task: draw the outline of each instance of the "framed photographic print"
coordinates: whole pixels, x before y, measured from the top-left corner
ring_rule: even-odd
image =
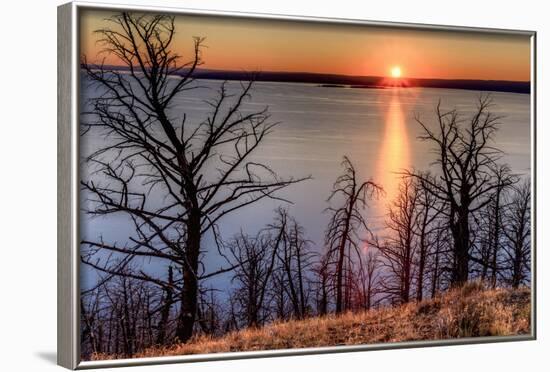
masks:
[[[502,30],[145,7],[132,7],[74,2],[58,7],[58,362],[69,369],[84,368],[489,342],[531,340],[535,338],[535,31]]]

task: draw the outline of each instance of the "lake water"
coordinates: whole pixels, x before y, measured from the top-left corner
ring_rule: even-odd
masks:
[[[287,208],[304,227],[308,238],[313,241],[318,250],[322,249],[324,232],[329,216],[324,213],[334,180],[342,171],[341,162],[344,155],[348,156],[354,165],[361,180],[370,179],[380,184],[386,191],[386,197],[372,203],[365,212],[368,221],[375,228],[381,225],[388,201],[395,196],[399,179],[396,173],[406,168],[428,169],[432,160],[431,145],[416,139],[421,132],[415,120],[415,114],[432,126],[435,118],[435,106],[440,99],[444,109],[456,108],[467,117],[474,111],[479,91],[415,88],[365,89],[333,88],[304,84],[257,82],[252,93],[252,101],[245,106],[247,110],[259,109],[267,104],[273,120],[280,123],[251,159],[267,164],[281,176],[312,176],[311,180],[290,186],[279,195],[294,202]],[[495,105],[491,110],[502,117],[500,128],[495,137],[495,146],[506,152],[502,161],[508,163],[515,173],[528,175],[530,171],[530,95],[507,93],[491,93]],[[245,208],[221,221],[220,226],[222,236],[227,239],[240,230],[254,233],[272,221],[275,209],[281,202],[266,200]],[[97,239],[101,234],[106,241],[116,241],[122,245],[133,233],[132,226],[124,217],[92,218],[81,215],[81,238]],[[196,123],[204,119],[210,108],[203,101],[213,96],[219,81],[201,81],[200,85],[206,87],[192,92],[187,96],[179,99],[173,113],[186,112],[188,123]],[[105,144],[105,139],[91,132],[81,139],[81,154],[85,155],[97,147]],[[82,287],[94,281],[95,276],[89,269],[82,267]],[[213,254],[207,257],[207,265],[214,269],[221,264]],[[84,100],[95,92],[86,87],[83,91]],[[238,82],[229,82],[229,89],[238,89]],[[84,164],[81,172],[87,173]],[[154,263],[149,265],[156,271]],[[204,245],[209,244],[207,237]]]

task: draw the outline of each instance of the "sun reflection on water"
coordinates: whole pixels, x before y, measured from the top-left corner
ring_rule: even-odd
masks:
[[[381,184],[385,192],[381,205],[384,210],[379,211],[384,215],[387,204],[396,198],[401,177],[399,173],[410,166],[410,147],[405,118],[401,104],[400,93],[400,89],[393,89],[389,104],[385,115],[384,132],[379,152],[376,176],[375,180]]]

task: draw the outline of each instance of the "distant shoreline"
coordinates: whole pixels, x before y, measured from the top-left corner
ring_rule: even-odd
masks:
[[[253,73],[242,71],[233,71],[198,69],[192,74],[195,79],[228,80],[240,81],[249,80],[252,76],[257,81],[293,83],[305,83],[316,84],[320,87],[366,89],[381,89],[394,87],[390,78],[371,76],[359,76],[295,72],[274,72],[270,71]],[[403,78],[395,81],[403,88],[413,88],[418,87],[471,90],[530,94],[531,88],[531,82],[495,80],[453,79],[437,79]],[[115,70],[129,70],[125,66],[104,66],[105,68]],[[178,75],[185,75],[185,70]]]
[[[355,85],[335,84],[319,84],[318,87],[329,88],[337,88],[358,89],[386,89],[391,88],[390,86],[374,85]]]
[[[272,72],[260,72],[253,75],[257,81],[262,81],[296,83],[309,83],[316,84],[322,87],[370,89],[392,88],[391,84],[383,84],[389,79],[382,77],[337,75],[306,73]],[[404,84],[400,87],[405,88],[421,87],[428,88],[439,88],[517,93],[526,94],[530,94],[530,82],[503,81],[489,80],[460,80],[438,79],[406,79],[400,79]],[[249,80],[252,74],[245,72],[209,70],[197,70],[194,74],[195,78],[211,79],[218,80]]]

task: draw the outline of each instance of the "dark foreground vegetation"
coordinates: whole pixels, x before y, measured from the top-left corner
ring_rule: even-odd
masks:
[[[508,289],[488,289],[478,282],[472,282],[459,289],[454,289],[434,298],[417,303],[366,311],[344,313],[338,317],[330,315],[299,320],[276,322],[261,328],[250,328],[233,332],[220,337],[201,335],[184,344],[148,348],[134,355],[134,357],[146,357],[244,351],[270,350],[292,348],[312,348],[341,345],[365,345],[377,343],[429,340],[441,340],[468,337],[481,337],[523,335],[530,333],[531,322],[530,292],[528,288]],[[93,354],[92,359],[113,359],[126,356],[107,354]]]
[[[123,215],[136,233],[123,242],[108,241],[100,235],[81,242],[81,262],[97,274],[97,283],[81,291],[81,348],[83,357],[129,357],[175,353],[225,351],[234,340],[241,350],[442,338],[528,332],[530,269],[530,185],[527,177],[515,174],[501,161],[502,153],[492,142],[501,119],[493,113],[490,96],[479,96],[474,114],[467,116],[438,104],[433,118],[416,118],[424,133],[419,137],[433,146],[433,166],[428,170],[404,169],[398,197],[389,205],[384,226],[375,231],[367,213],[370,202],[385,193],[374,179],[361,180],[349,157],[343,157],[341,172],[325,202],[328,221],[324,242],[311,242],[301,224],[289,212],[280,191],[300,182],[309,182],[309,175],[282,178],[270,165],[251,160],[252,154],[261,151],[265,138],[277,129],[267,109],[246,105],[252,98],[254,79],[243,82],[236,91],[223,82],[205,104],[209,109],[202,121],[191,123],[178,99],[198,89],[192,72],[201,64],[202,38],[194,38],[192,58],[186,62],[171,49],[175,34],[174,17],[123,13],[106,20],[106,27],[97,31],[105,52],[116,55],[127,67],[125,71],[81,63],[87,79],[100,94],[86,102],[81,119],[83,136],[96,132],[110,140],[85,159],[87,169],[81,182],[85,212],[93,216]],[[266,198],[280,202],[271,222],[257,232],[243,230],[234,236],[222,236],[219,225],[228,219],[238,219],[238,213],[253,213],[253,207]],[[487,283],[488,292],[468,292],[472,279]],[[310,332],[293,342],[288,324]],[[228,278],[224,288],[214,288],[212,278]],[[214,268],[206,254],[224,264]],[[426,328],[415,329],[411,324],[422,321]]]

